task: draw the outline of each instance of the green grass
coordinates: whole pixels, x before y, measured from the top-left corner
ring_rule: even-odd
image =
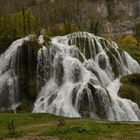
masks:
[[[69,118],[59,117],[54,115],[48,114],[41,114],[21,113],[17,114],[9,113],[0,113],[0,138],[9,137],[8,130],[6,124],[7,126],[7,121],[12,120],[14,120],[15,124],[15,136],[11,136],[14,137],[21,137],[29,135],[45,136],[45,137],[49,136],[63,138],[73,140],[82,140],[80,139],[89,140],[95,139],[104,140],[119,140],[140,139],[140,123],[122,122],[120,122],[98,121],[93,119],[79,118]]]

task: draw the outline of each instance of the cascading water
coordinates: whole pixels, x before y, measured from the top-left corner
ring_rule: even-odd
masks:
[[[138,63],[127,53],[119,49],[116,43],[93,35],[93,34],[85,32],[77,32],[65,36],[59,37],[53,37],[49,43],[47,43],[42,35],[38,39],[40,46],[37,57],[37,67],[36,65],[37,73],[37,82],[38,96],[34,104],[33,112],[46,112],[58,115],[70,117],[88,117],[100,119],[115,120],[128,120],[135,121],[140,120],[140,110],[137,104],[127,99],[122,99],[117,95],[120,85],[119,78],[120,80],[121,75],[124,75],[137,72],[140,72],[140,67]],[[4,62],[4,67],[2,67],[0,80],[1,82],[4,76],[6,83],[10,77],[15,80],[17,76],[14,71],[13,77],[8,74],[3,75],[9,71],[13,70],[15,69],[9,66],[12,60],[14,62],[13,56],[8,56],[8,61]],[[18,79],[16,85],[15,82],[10,82],[12,89],[8,94],[12,96],[12,100],[14,104],[18,104],[17,95],[19,96],[18,91],[14,91],[18,84]],[[12,49],[12,46],[16,49],[13,51],[17,58],[20,51],[18,49],[22,44],[19,45],[11,45],[11,46],[7,51]],[[0,91],[0,96],[6,93],[1,89],[6,85],[2,84]],[[6,57],[1,57],[0,61],[6,60]],[[6,79],[7,75],[10,76]],[[9,67],[6,69],[7,65]]]
[[[21,52],[20,51],[20,46],[22,46],[24,42],[29,41],[32,37],[33,36],[29,36],[22,39],[20,39],[12,43],[8,49],[2,54],[0,56],[0,109],[1,111],[7,109],[13,109],[15,112],[16,107],[19,105],[20,101],[18,77],[18,75],[16,75],[16,66],[19,62],[19,57]]]

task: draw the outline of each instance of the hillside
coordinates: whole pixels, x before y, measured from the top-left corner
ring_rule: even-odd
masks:
[[[23,9],[24,8],[26,9],[31,8],[31,9],[35,15],[39,18],[39,27],[44,28],[48,28],[52,25],[54,26],[55,30],[60,30],[59,28],[63,27],[64,24],[70,24],[74,30],[84,30],[93,32],[97,34],[105,35],[113,37],[116,36],[124,34],[134,34],[137,32],[136,29],[140,22],[140,1],[138,0],[132,1],[134,0],[97,0],[78,0],[76,1],[72,0],[68,1],[64,0],[29,0],[31,1],[25,0],[8,0],[0,3],[1,8],[0,15],[14,13],[19,11]],[[65,31],[65,35],[66,34],[72,31],[72,29],[69,29],[69,31]]]

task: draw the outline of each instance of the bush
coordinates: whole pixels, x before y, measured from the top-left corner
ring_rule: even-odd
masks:
[[[137,46],[138,45],[138,41],[137,40],[134,36],[130,35],[128,35],[124,37],[122,35],[118,40],[119,45],[124,46],[124,47],[127,46]]]

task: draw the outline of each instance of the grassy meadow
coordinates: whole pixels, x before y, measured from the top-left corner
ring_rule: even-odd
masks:
[[[0,113],[0,140],[17,140],[15,139],[21,140],[26,137],[32,137],[38,136],[39,139],[44,140],[42,139],[50,140],[49,137],[51,137],[51,140],[57,140],[55,139],[62,140],[133,140],[139,140],[140,138],[140,123],[138,122],[118,122],[104,121],[100,121],[92,119],[82,118],[71,118],[59,117],[54,115],[48,114],[42,114],[20,113],[16,113],[18,114],[10,113]],[[11,134],[8,125],[11,120],[13,120],[14,124],[14,134]],[[43,136],[43,139],[40,138]]]

